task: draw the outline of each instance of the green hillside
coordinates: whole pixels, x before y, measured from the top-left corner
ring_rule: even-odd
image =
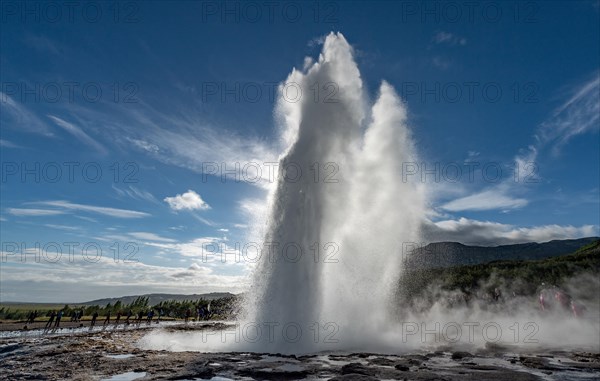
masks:
[[[539,260],[496,261],[484,264],[446,268],[436,268],[405,271],[399,282],[398,294],[402,304],[409,303],[418,298],[427,298],[432,287],[436,287],[442,291],[460,291],[468,295],[480,292],[489,293],[498,288],[508,291],[513,295],[532,295],[536,293],[542,283],[561,287],[571,278],[586,273],[599,275],[600,271],[600,239],[571,254]]]

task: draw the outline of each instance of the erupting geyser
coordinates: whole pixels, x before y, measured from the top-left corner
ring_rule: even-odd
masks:
[[[596,351],[600,321],[596,302],[585,319],[567,319],[559,314],[542,314],[536,307],[536,299],[514,295],[505,302],[494,306],[463,305],[447,308],[445,301],[453,299],[453,291],[431,292],[432,299],[420,306],[417,299],[414,307],[402,305],[395,296],[402,267],[403,243],[420,242],[420,228],[426,221],[425,184],[402,177],[403,163],[418,162],[407,123],[407,111],[392,87],[386,81],[381,84],[376,100],[370,103],[350,46],[341,34],[330,33],[325,39],[322,52],[316,62],[308,59],[302,71],[293,70],[282,87],[298,93],[281,97],[276,110],[281,119],[282,151],[277,182],[270,192],[261,255],[254,272],[252,289],[245,296],[242,312],[233,328],[211,331],[202,330],[196,334],[153,331],[140,340],[140,346],[150,349],[287,353],[311,353],[322,351],[397,353],[427,347],[431,350],[440,345],[469,349],[485,347],[488,343],[553,348],[591,348]],[[598,278],[594,276],[575,288],[597,296]]]
[[[261,351],[302,353],[323,349],[350,349],[356,346],[363,350],[385,337],[392,294],[399,273],[402,242],[418,242],[419,228],[424,211],[424,199],[416,184],[404,181],[401,175],[402,162],[416,162],[415,151],[406,122],[406,110],[392,87],[386,81],[381,84],[377,100],[371,106],[349,44],[341,34],[330,33],[327,37],[317,62],[309,62],[302,72],[294,70],[285,81],[302,90],[300,100],[292,103],[282,97],[277,108],[283,118],[282,135],[286,148],[280,159],[280,172],[277,185],[270,196],[270,208],[264,247],[270,249],[273,256],[263,252],[254,276],[252,289],[246,301],[246,319],[263,328],[257,344]],[[315,178],[315,165],[323,172]]]

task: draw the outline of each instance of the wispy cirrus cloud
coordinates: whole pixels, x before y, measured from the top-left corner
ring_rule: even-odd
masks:
[[[148,142],[142,139],[137,139],[127,138],[127,140],[133,144],[133,145],[142,150],[152,154],[158,154],[160,150],[158,146],[154,144]]]
[[[452,64],[452,62],[448,59],[440,56],[436,56],[432,58],[432,64],[436,67],[443,70],[447,70]]]
[[[451,212],[466,211],[481,211],[499,209],[506,210],[520,208],[525,206],[529,203],[526,199],[517,197],[510,195],[510,190],[505,187],[498,187],[496,188],[488,189],[478,193],[456,199],[446,203],[440,207],[443,209]]]
[[[85,144],[102,154],[107,154],[107,150],[102,145],[92,138],[79,127],[60,118],[56,116],[52,115],[46,115],[60,127],[80,141]]]
[[[29,132],[41,134],[49,137],[53,135],[48,125],[39,118],[22,104],[16,101],[9,95],[3,92],[0,92],[0,109],[3,111],[0,113],[2,124],[11,128],[23,130]]]
[[[258,165],[261,169],[263,176],[259,176],[260,181],[253,180],[248,183],[265,188],[269,186],[266,175],[270,170],[269,163],[277,163],[282,144],[279,140],[270,140],[250,134],[207,123],[205,118],[193,109],[186,109],[185,112],[173,113],[162,111],[160,107],[154,107],[141,100],[134,104],[128,104],[126,108],[113,104],[102,104],[109,108],[103,111],[80,105],[70,105],[69,112],[84,120],[93,121],[97,127],[102,126],[101,131],[121,149],[129,151],[133,149],[141,152],[163,163],[188,169],[198,173],[206,173],[206,164],[217,165],[218,171],[214,176],[221,176],[221,167],[225,169],[244,168],[248,164],[251,172]],[[248,179],[254,179],[254,175],[248,174]],[[243,176],[241,181],[247,181]]]
[[[60,200],[55,201],[49,201],[31,202],[31,204],[54,207],[59,209],[54,212],[61,212],[55,214],[62,214],[68,211],[78,211],[94,213],[119,218],[141,218],[151,216],[148,213],[124,209],[91,205],[72,203],[68,201]]]
[[[515,167],[515,176],[490,187],[445,203],[440,208],[453,212],[463,211],[504,210],[518,209],[527,205],[530,201],[520,195],[528,188],[525,184],[539,182],[541,176],[536,169],[540,152],[549,147],[554,155],[558,154],[563,146],[575,136],[600,129],[600,72],[596,72],[587,80],[574,87],[571,91],[563,95],[564,100],[545,121],[539,124],[534,135],[534,142],[514,157]]]
[[[575,136],[600,129],[600,70],[591,75],[588,80],[575,86],[562,96],[565,100],[555,109],[550,116],[538,126],[534,135],[534,142],[521,152],[515,159],[517,163],[532,162],[536,160],[540,152],[549,146],[553,155],[558,155],[562,147]]]
[[[125,188],[119,188],[113,184],[112,187],[117,193],[119,196],[124,197],[126,196],[137,200],[146,201],[157,204],[161,204],[160,203],[151,192],[138,188],[134,186],[129,186]]]
[[[6,210],[9,214],[22,217],[25,216],[48,216],[65,214],[66,212],[61,210],[47,209],[23,208],[7,208]]]
[[[23,40],[26,44],[42,53],[50,53],[56,55],[62,54],[65,49],[63,45],[43,35],[29,33],[24,36]]]
[[[176,240],[160,236],[154,233],[148,232],[130,232],[132,233],[127,233],[134,238],[142,240],[154,241],[159,242],[176,242]]]
[[[540,125],[535,136],[538,146],[542,146],[548,144],[552,144],[552,153],[556,155],[560,150],[569,140],[578,135],[595,130],[600,130],[600,72],[596,72],[589,80],[576,87],[567,100],[555,109],[551,117]]]
[[[0,147],[9,148],[22,148],[22,147],[10,141],[2,139],[0,139]]]
[[[65,225],[53,224],[44,224],[45,227],[47,227],[60,230],[69,231],[80,231],[82,227]]]
[[[437,44],[442,44],[452,46],[457,46],[455,45],[464,46],[468,43],[467,42],[466,38],[458,36],[452,33],[444,31],[439,31],[434,34],[431,41]]]

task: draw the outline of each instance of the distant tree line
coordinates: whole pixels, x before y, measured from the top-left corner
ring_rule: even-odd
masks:
[[[170,300],[164,301],[152,306],[149,305],[149,298],[140,296],[131,303],[127,304],[123,304],[120,300],[113,304],[109,303],[104,306],[96,305],[86,306],[79,305],[71,306],[67,304],[63,308],[54,309],[63,311],[63,321],[68,321],[69,317],[82,311],[84,317],[90,317],[96,312],[101,316],[105,316],[110,313],[112,317],[119,313],[125,317],[130,311],[134,316],[141,312],[145,317],[150,310],[154,310],[154,316],[160,316],[164,319],[183,319],[188,318],[193,319],[198,317],[200,310],[204,319],[223,320],[235,318],[239,298],[235,296],[231,296],[209,300],[204,299],[196,300],[184,300],[178,301]],[[0,307],[0,319],[5,320],[23,320],[28,318],[33,311],[37,312],[37,318],[43,318],[49,317],[53,309],[52,308],[35,309],[25,309],[5,307]]]

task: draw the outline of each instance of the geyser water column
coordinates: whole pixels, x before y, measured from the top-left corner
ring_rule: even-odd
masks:
[[[247,316],[251,323],[264,327],[275,327],[273,336],[264,329],[258,343],[260,351],[304,353],[327,348],[373,347],[378,344],[389,318],[390,294],[399,273],[402,242],[416,242],[424,201],[415,184],[402,180],[402,163],[417,161],[406,124],[406,111],[391,86],[384,82],[381,86],[379,97],[371,109],[350,46],[342,35],[331,33],[326,38],[318,62],[308,63],[302,72],[294,70],[285,83],[301,89],[301,99],[291,103],[288,97],[281,97],[278,108],[284,119],[281,134],[286,144],[286,149],[280,160],[280,171],[277,185],[270,198],[270,209],[261,259],[254,274],[254,285],[246,300]],[[287,332],[281,331],[284,327],[293,328]],[[320,254],[317,259],[315,252],[317,246]]]

